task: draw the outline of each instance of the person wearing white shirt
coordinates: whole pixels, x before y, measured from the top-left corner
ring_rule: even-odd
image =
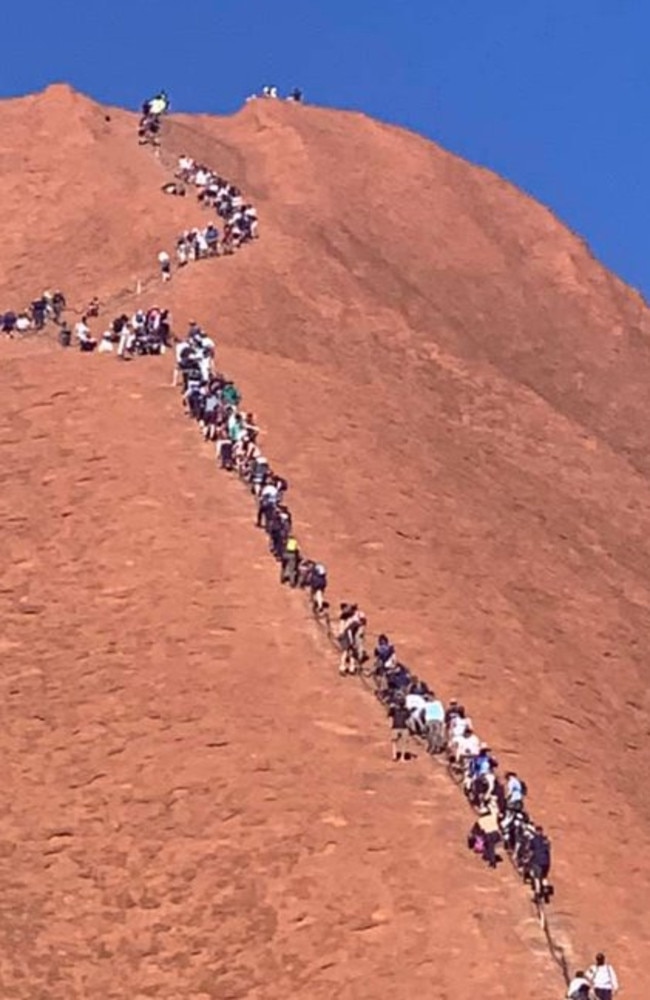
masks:
[[[577,971],[569,984],[567,991],[566,1000],[588,1000],[589,996],[590,984],[583,971]]]
[[[595,964],[590,967],[586,973],[586,977],[591,984],[596,1000],[612,1000],[619,987],[617,976],[612,966],[607,964],[605,955],[599,952],[595,957]]]
[[[480,750],[481,746],[479,737],[472,731],[470,727],[466,727],[464,734],[456,740],[456,758],[460,763],[460,759],[477,756]]]
[[[408,693],[405,699],[405,706],[409,712],[408,726],[411,731],[420,734],[423,732],[424,725],[423,720],[423,715],[426,705],[425,697],[416,693]]]
[[[450,722],[448,739],[450,750],[458,762],[459,754],[457,748],[459,740],[463,739],[466,734],[466,730],[472,731],[472,727],[471,720],[466,717],[454,716]]]
[[[158,255],[158,259],[160,267],[161,277],[163,282],[169,281],[171,278],[171,262],[169,254],[165,250],[161,250]]]

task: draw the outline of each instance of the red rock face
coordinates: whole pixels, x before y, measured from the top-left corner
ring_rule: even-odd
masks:
[[[573,964],[584,965],[598,947],[609,951],[629,992],[647,992],[648,804],[645,789],[650,703],[647,696],[650,494],[646,418],[648,313],[640,297],[607,272],[549,212],[499,179],[410,134],[351,114],[260,101],[230,119],[175,116],[166,125],[162,163],[136,144],[136,118],[59,87],[0,106],[3,219],[1,308],[20,306],[47,287],[61,286],[76,306],[96,293],[106,305],[102,320],[137,305],[170,305],[179,325],[195,317],[216,336],[222,366],[236,378],[262,426],[266,453],[287,478],[301,545],[328,564],[334,600],[355,597],[369,613],[371,632],[390,631],[404,659],[445,696],[460,695],[502,764],[527,777],[533,811],[553,837],[556,896],[551,921]],[[213,469],[212,454],[182,416],[165,358],[118,365],[113,358],[60,352],[51,339],[2,342],[0,673],[4,686],[0,945],[4,991],[17,997],[357,998],[559,996],[563,984],[534,925],[527,895],[506,867],[490,875],[463,848],[471,817],[443,774],[424,758],[393,769],[383,719],[362,689],[342,681],[298,594],[280,591],[245,492]],[[199,157],[241,186],[259,208],[261,240],[233,257],[192,265],[162,288],[155,256],[181,230],[207,219],[197,203],[159,193],[176,154]]]

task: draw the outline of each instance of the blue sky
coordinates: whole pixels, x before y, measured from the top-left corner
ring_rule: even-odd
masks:
[[[0,67],[0,94],[8,96],[38,89],[62,79],[100,100],[134,108],[151,92],[166,87],[177,109],[224,113],[236,109],[248,93],[271,81],[284,90],[298,83],[313,103],[357,109],[412,128],[471,160],[489,166],[544,202],[588,241],[600,259],[650,298],[650,133],[646,124],[650,97],[650,0],[346,0],[307,0],[294,5],[258,0],[203,0],[198,4],[165,0],[24,0],[3,11],[3,52]]]

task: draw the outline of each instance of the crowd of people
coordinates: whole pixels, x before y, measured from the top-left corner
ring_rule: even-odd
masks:
[[[554,890],[550,882],[551,844],[542,827],[532,820],[526,807],[527,785],[513,770],[499,778],[498,764],[489,747],[479,739],[463,705],[453,698],[446,707],[424,681],[415,676],[398,658],[395,648],[386,635],[378,636],[371,668],[365,646],[367,619],[360,606],[347,602],[340,605],[336,632],[341,676],[363,673],[372,679],[376,696],[388,713],[392,730],[392,760],[408,760],[418,738],[431,754],[447,753],[451,773],[457,778],[477,816],[468,837],[468,846],[494,868],[500,860],[497,849],[501,843],[524,878],[531,883],[537,903],[549,902]],[[214,369],[215,343],[193,322],[185,339],[176,345],[176,382],[182,381],[184,403],[189,415],[198,422],[205,438],[215,442],[219,466],[238,475],[249,487],[257,502],[256,525],[267,532],[269,552],[279,562],[281,583],[309,589],[315,614],[329,616],[329,606],[325,600],[327,573],[324,565],[307,557],[301,550],[293,529],[293,520],[286,499],[288,482],[274,471],[261,451],[254,414],[239,409],[241,398],[237,387]]]
[[[258,237],[258,216],[256,208],[247,202],[238,188],[203,164],[197,162],[191,157],[183,154],[179,157],[174,180],[163,185],[163,192],[179,196],[185,196],[187,186],[195,187],[200,205],[215,211],[220,221],[221,229],[213,222],[203,227],[197,227],[183,231],[177,239],[175,249],[176,267],[181,268],[191,262],[211,257],[232,253],[245,243]],[[157,257],[162,281],[169,281],[172,275],[172,258],[166,250],[161,250]]]
[[[479,738],[464,706],[455,698],[445,705],[430,687],[399,661],[395,647],[386,634],[379,635],[371,658],[365,647],[367,617],[357,604],[341,602],[333,630],[327,598],[327,570],[323,563],[310,558],[301,549],[286,499],[289,482],[275,471],[261,449],[255,415],[242,407],[241,390],[216,367],[216,342],[193,320],[184,339],[176,343],[175,385],[181,385],[183,404],[189,417],[196,421],[205,439],[214,442],[218,467],[238,476],[255,499],[255,525],[266,532],[269,552],[279,565],[279,583],[307,591],[314,616],[333,632],[339,652],[340,675],[360,675],[371,680],[376,697],[385,708],[390,723],[392,760],[406,761],[422,746],[429,754],[445,757],[450,773],[459,782],[476,816],[467,838],[468,848],[482,857],[488,866],[494,869],[501,859],[498,853],[500,845],[531,889],[538,906],[549,902],[554,892],[550,881],[551,843],[542,826],[532,819],[527,806],[528,785],[515,771],[507,770],[501,779],[498,764],[490,747]],[[567,987],[570,1000],[611,1000],[618,988],[616,973],[600,953],[591,969],[576,972]]]
[[[66,321],[62,324],[59,333],[59,341],[63,347],[70,347],[74,341],[80,351],[90,353],[96,350],[100,353],[116,353],[118,358],[125,360],[138,356],[163,354],[172,343],[171,317],[168,310],[154,306],[146,310],[138,309],[130,317],[125,313],[116,316],[98,337],[93,334],[88,324],[89,314],[84,314],[71,331]]]
[[[378,636],[371,656],[366,648],[367,616],[356,603],[342,602],[333,622],[327,597],[328,575],[324,564],[307,556],[301,549],[287,500],[289,482],[275,471],[262,451],[255,414],[242,407],[242,395],[236,384],[217,369],[215,341],[193,320],[183,340],[174,337],[168,312],[157,307],[115,317],[98,339],[92,336],[86,320],[99,311],[95,299],[73,330],[81,351],[115,351],[120,358],[161,353],[173,346],[175,354],[174,385],[180,386],[184,409],[198,425],[205,440],[213,442],[218,467],[240,478],[255,503],[255,526],[266,534],[269,553],[277,562],[280,584],[305,590],[314,616],[337,646],[340,676],[360,676],[371,685],[378,702],[385,708],[390,729],[391,759],[396,763],[407,761],[422,751],[446,762],[450,774],[461,787],[476,816],[467,837],[467,848],[482,858],[491,869],[499,865],[501,849],[531,888],[539,907],[552,900],[550,840],[541,825],[532,820],[527,804],[527,783],[512,769],[500,776],[499,765],[489,745],[480,739],[465,707],[455,697],[445,704],[432,688],[400,661],[394,644],[385,633]],[[197,186],[199,201],[214,208],[226,225],[237,229],[244,240],[257,236],[257,217],[238,189],[186,155],[180,157],[174,183]],[[572,1000],[611,1000],[619,988],[616,972],[600,952],[590,968],[576,972],[569,983],[566,996]],[[223,242],[196,238],[197,230],[190,230],[181,237],[191,248],[185,261],[176,256],[179,265],[211,254],[210,246],[223,246]],[[71,335],[61,316],[66,303],[61,293],[44,293],[45,313]],[[145,105],[149,117],[164,114],[169,104],[163,93]],[[248,213],[248,223],[242,227],[241,218]],[[165,260],[158,257],[164,277]]]
[[[169,111],[170,101],[164,89],[151,98],[143,102],[138,128],[138,138],[141,145],[149,144],[156,147],[160,145],[162,116]]]
[[[54,291],[46,290],[38,297],[34,299],[25,307],[19,310],[9,309],[0,314],[0,331],[9,337],[26,333],[30,331],[40,331],[44,330],[48,322],[60,324],[67,304],[64,294],[59,290]]]
[[[276,100],[281,98],[279,94],[277,86],[271,85],[265,85],[262,89],[261,94],[254,93],[248,96],[246,100],[249,102],[259,98]],[[294,87],[289,93],[285,99],[287,101],[297,103],[301,103],[305,100],[303,92],[299,87]]]

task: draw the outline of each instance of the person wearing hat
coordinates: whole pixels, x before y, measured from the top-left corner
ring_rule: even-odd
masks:
[[[588,969],[586,973],[586,979],[588,979],[592,987],[596,1000],[612,1000],[619,987],[618,979],[613,967],[606,962],[606,957],[604,953],[600,952],[595,955],[595,964]]]

